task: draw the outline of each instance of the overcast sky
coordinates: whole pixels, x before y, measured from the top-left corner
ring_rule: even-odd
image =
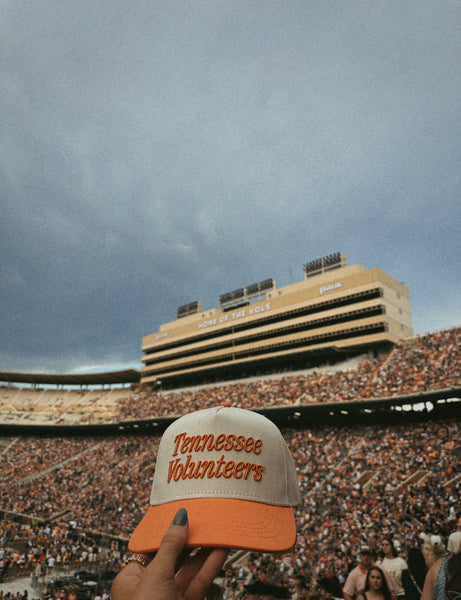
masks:
[[[105,0],[2,0],[0,7],[0,370],[63,373],[141,366],[141,336],[157,331],[161,324],[175,319],[178,306],[197,300],[207,309],[217,307],[220,294],[273,276],[278,287],[303,279],[303,263],[337,251],[345,253],[349,263],[381,268],[409,287],[416,334],[461,324],[460,230],[461,206],[461,1],[203,0]]]

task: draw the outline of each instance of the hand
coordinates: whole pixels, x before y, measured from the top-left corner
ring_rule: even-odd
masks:
[[[202,600],[207,590],[219,572],[227,556],[227,550],[221,549],[200,549],[195,555],[191,556],[189,551],[185,551],[188,529],[187,513],[185,509],[180,509],[163,538],[158,551],[152,561],[145,567],[134,561],[127,564],[117,576],[112,584],[111,593],[112,600]]]

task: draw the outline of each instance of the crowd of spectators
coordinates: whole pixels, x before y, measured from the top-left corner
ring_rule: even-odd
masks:
[[[0,582],[17,578],[24,580],[24,575],[28,574],[38,590],[42,589],[43,593],[39,591],[37,595],[52,599],[56,597],[45,593],[51,587],[39,581],[47,578],[53,582],[56,578],[64,576],[74,570],[88,569],[102,563],[108,569],[118,569],[122,555],[117,540],[100,546],[96,537],[76,529],[73,524],[56,524],[31,522],[26,525],[7,517],[0,521]],[[3,589],[0,593],[0,599],[21,600],[31,600],[26,589],[24,593],[12,594],[3,594]],[[70,600],[71,596],[64,594],[57,597],[63,600]]]
[[[95,562],[103,557],[110,563],[118,561],[121,555],[118,542],[114,541],[106,547],[99,546],[96,540],[90,533],[86,533],[76,529],[73,524],[54,523],[31,521],[26,525],[10,518],[4,518],[0,524],[0,573],[4,577],[6,573],[20,575],[24,573],[31,573],[36,576],[52,571],[56,568]],[[7,551],[8,547],[14,547],[14,551]]]
[[[62,401],[63,392],[58,403],[53,405],[50,414],[50,396],[57,392],[49,390],[28,391],[26,398],[38,396],[34,402],[29,400],[23,404],[21,413],[19,404],[14,410],[19,420],[32,416],[51,419],[54,424],[68,424],[71,417],[74,423],[87,423],[173,416],[216,405],[225,400],[236,406],[248,409],[288,405],[362,400],[461,386],[461,326],[444,331],[418,336],[395,347],[388,353],[377,358],[365,359],[353,368],[341,370],[334,366],[302,374],[295,374],[227,383],[184,390],[162,391],[157,384],[133,385],[131,390],[103,390],[88,393],[82,397],[83,392],[68,392],[66,403]],[[0,394],[0,421],[6,418],[10,419],[12,402],[10,388],[4,388],[5,395]],[[75,396],[75,406],[70,400]]]
[[[4,484],[33,476],[34,474],[69,458],[74,458],[77,453],[83,451],[91,442],[85,439],[63,438],[57,446],[54,440],[38,440],[23,438],[2,438],[3,449],[0,449],[0,478]]]
[[[352,426],[320,426],[304,430],[288,429],[283,432],[295,459],[302,495],[302,505],[297,511],[298,538],[294,552],[276,559],[255,556],[250,564],[256,577],[279,581],[286,579],[290,570],[300,572],[311,582],[328,572],[343,579],[363,542],[377,549],[381,535],[395,536],[405,550],[419,543],[423,534],[438,534],[446,538],[461,514],[460,503],[461,482],[456,482],[458,463],[455,444],[461,434],[459,421],[453,420],[442,423],[414,423],[412,427],[372,425]],[[76,453],[74,460],[59,462],[59,448],[63,439],[30,439],[29,443],[48,450],[55,444],[56,467],[21,481],[16,471],[16,481],[0,482],[0,509],[28,515],[48,524],[45,533],[38,527],[24,529],[28,548],[19,559],[26,567],[37,561],[37,555],[56,564],[77,555],[79,560],[89,560],[89,552],[81,540],[78,549],[67,539],[75,531],[84,532],[89,538],[106,533],[107,539],[121,542],[119,560],[99,549],[99,559],[123,562],[125,543],[147,508],[153,469],[159,439],[155,437],[126,437],[119,439],[85,440],[85,450]],[[17,534],[18,526],[11,530],[11,517],[4,517],[2,528],[4,554]],[[22,439],[14,454],[19,465],[21,452],[26,462],[28,453]],[[422,470],[426,476],[415,485],[408,485],[409,477]],[[229,581],[238,579],[231,567]],[[8,565],[18,563],[17,556],[11,560],[11,550]],[[6,454],[13,451],[14,442]]]
[[[426,536],[438,536],[445,542],[461,516],[459,458],[460,421],[452,418],[443,422],[415,422],[403,425],[326,425],[300,429],[282,430],[295,459],[303,502],[296,512],[298,536],[294,551],[283,556],[251,555],[242,563],[229,563],[223,582],[227,600],[239,599],[245,582],[261,580],[292,589],[293,576],[302,576],[309,584],[310,595],[319,593],[316,583],[325,575],[337,577],[341,583],[356,560],[360,545],[366,543],[377,552],[383,535],[397,540],[404,554],[421,543]],[[18,572],[35,573],[77,563],[98,562],[118,568],[126,558],[126,542],[147,508],[159,436],[125,436],[118,438],[0,438],[0,577],[6,578]],[[389,355],[366,362],[349,371],[288,376],[278,379],[243,382],[166,394],[144,387],[135,389],[129,403],[120,402],[122,417],[180,414],[226,402],[243,408],[385,396],[460,385],[460,327],[444,332],[418,338],[393,350]]]
[[[415,338],[394,348],[387,354],[378,358],[367,360],[348,370],[333,371],[329,369],[304,375],[288,375],[280,378],[245,381],[170,393],[160,391],[153,386],[145,385],[134,390],[132,396],[119,402],[119,414],[122,419],[149,418],[156,416],[170,416],[216,405],[225,400],[241,408],[257,408],[309,403],[351,401],[408,394],[415,392],[442,389],[461,385],[461,327]]]

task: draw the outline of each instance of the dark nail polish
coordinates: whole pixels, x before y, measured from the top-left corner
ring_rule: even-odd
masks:
[[[184,526],[187,522],[187,512],[185,508],[180,508],[177,512],[174,518],[173,523],[175,525],[179,525]]]

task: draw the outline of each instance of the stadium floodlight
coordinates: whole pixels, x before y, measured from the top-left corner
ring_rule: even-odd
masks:
[[[339,252],[335,252],[322,258],[316,259],[309,262],[304,265],[304,270],[306,278],[312,277],[327,271],[339,268],[346,266],[346,256]]]
[[[235,306],[246,305],[246,290],[243,288],[238,288],[238,289],[219,295],[219,303],[221,310],[227,310],[231,307]]]
[[[245,290],[248,297],[260,295],[264,292],[275,288],[275,282],[273,278],[269,278],[260,282],[251,284],[246,287]]]
[[[250,299],[254,300],[258,297],[263,297],[267,291],[275,288],[275,282],[273,278],[269,278],[260,282],[251,284],[243,288],[239,288],[230,292],[219,295],[219,305],[221,310],[225,312],[231,309],[243,307],[250,304]]]
[[[258,283],[254,283],[252,284],[251,284],[246,287],[246,291],[249,297],[255,294],[259,294],[260,289]]]
[[[275,286],[275,282],[273,278],[269,278],[264,280],[259,283],[260,289],[262,291],[271,290],[269,289],[274,289]]]
[[[231,292],[232,300],[237,300],[244,297],[244,288],[239,288]]]
[[[189,303],[178,308],[177,311],[177,318],[183,318],[183,317],[191,315],[201,311],[201,303],[197,301],[196,301]]]
[[[219,304],[222,305],[223,305],[231,301],[232,299],[232,294],[228,292],[228,293],[221,294],[219,297]]]

